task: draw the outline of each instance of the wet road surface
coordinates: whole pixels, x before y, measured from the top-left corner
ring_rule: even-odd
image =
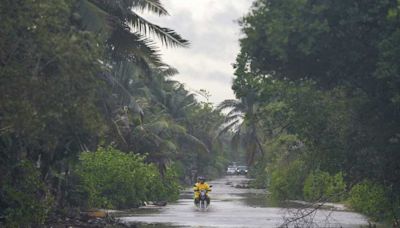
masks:
[[[207,211],[200,211],[193,204],[192,193],[190,189],[181,193],[181,197],[176,203],[170,204],[165,207],[146,207],[138,210],[132,214],[119,218],[125,223],[130,224],[134,224],[138,227],[278,227],[284,223],[285,219],[291,218],[293,209],[301,205],[295,204],[283,206],[278,206],[268,202],[264,190],[236,188],[237,185],[241,185],[248,180],[243,176],[227,176],[227,177],[210,182],[213,186],[213,190],[210,194],[211,198],[211,203]],[[313,214],[313,225],[308,224],[301,226],[316,227],[342,227],[355,228],[368,224],[366,218],[359,214],[350,212],[325,209]]]

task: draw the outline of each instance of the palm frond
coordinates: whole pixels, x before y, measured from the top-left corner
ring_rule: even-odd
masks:
[[[164,8],[159,0],[134,0],[133,3],[133,8],[137,8],[143,11],[147,11],[156,13],[160,16],[167,15],[169,15],[166,9]]]
[[[200,140],[194,136],[189,134],[185,134],[180,136],[184,138],[183,139],[193,143],[201,148],[204,152],[209,153],[210,153],[210,152],[207,146]]]
[[[171,123],[170,128],[175,134],[186,134],[186,128],[184,126],[177,124],[172,124]]]
[[[169,152],[176,153],[178,151],[177,146],[176,144],[169,140],[164,140],[161,145],[162,150],[159,152]]]
[[[241,113],[236,113],[238,114],[230,115],[231,116],[227,115],[224,120],[225,123],[229,123],[233,121],[239,120],[239,121],[243,120],[243,114]]]
[[[173,76],[179,73],[179,72],[176,68],[169,66],[165,67],[167,68],[162,69],[162,68],[157,71],[157,73],[158,73],[163,76],[166,77]]]
[[[126,103],[127,106],[135,113],[139,114],[141,123],[143,123],[144,113],[143,109],[142,108],[136,101],[130,92],[126,87],[126,86],[121,83],[118,79],[111,74],[107,72],[103,74],[111,85],[117,87],[120,94],[120,96],[125,97]]]
[[[225,100],[218,105],[216,109],[220,111],[230,108],[244,108],[244,107],[243,103],[238,100],[230,99],[226,100]]]
[[[180,106],[179,110],[183,110],[182,111],[197,104],[197,101],[195,99],[195,95],[191,94],[187,95],[183,95],[182,94],[183,98],[179,103],[178,105]]]
[[[219,137],[224,134],[230,130],[231,130],[236,126],[239,124],[240,120],[235,120],[237,121],[234,121],[225,126],[220,130],[218,132],[217,137]]]
[[[144,34],[148,36],[149,35],[154,34],[161,42],[161,43],[167,47],[188,47],[189,45],[189,41],[184,39],[178,34],[175,31],[168,28],[161,27],[148,21],[142,17],[132,12],[127,16],[127,20],[133,28],[139,32]]]
[[[163,7],[159,0],[129,0],[119,1],[97,0],[78,0],[75,8],[82,28],[99,33],[105,40],[109,40],[111,47],[115,54],[119,52],[126,54],[131,53],[134,57],[139,58],[138,62],[146,63],[158,67],[167,65],[163,64],[154,43],[149,39],[144,37],[152,34],[159,38],[162,44],[168,47],[184,47],[188,46],[189,42],[170,29],[161,27],[148,21],[134,12],[131,8],[137,8],[143,10],[147,10],[158,13],[160,15],[168,15],[167,11]],[[132,32],[130,26],[137,32]]]
[[[175,85],[180,84],[182,83],[176,80],[173,80],[169,79],[165,81],[165,83],[170,85],[174,87]]]
[[[132,56],[134,61],[137,63],[141,63],[142,60],[148,66],[145,68],[154,68],[167,66],[161,61],[161,56],[159,51],[156,47],[154,42],[146,38],[138,33],[132,33],[126,28],[116,28],[113,32],[109,40],[109,42],[113,48],[112,50],[114,55],[122,55],[122,57],[127,56]]]
[[[154,99],[154,97],[151,90],[149,90],[151,89],[145,86],[142,87],[138,88],[136,88],[136,94],[142,97],[148,98],[151,99],[149,100]]]
[[[242,107],[233,107],[227,114],[226,116],[230,116],[239,115],[244,118],[245,115],[242,109],[240,108]]]
[[[106,72],[102,74],[107,80],[107,82],[111,84],[113,86],[118,86],[124,94],[130,98],[132,97],[131,93],[129,91],[122,83],[118,81],[118,79],[113,76],[113,75],[108,72]]]
[[[156,134],[152,132],[148,131],[145,130],[145,134],[142,136],[147,138],[145,139],[149,141],[153,144],[154,144],[154,147],[159,148],[163,142],[164,140]]]
[[[144,129],[148,132],[151,132],[153,134],[158,135],[163,131],[169,128],[169,123],[167,121],[163,120],[159,120],[159,121],[148,123],[143,125]]]

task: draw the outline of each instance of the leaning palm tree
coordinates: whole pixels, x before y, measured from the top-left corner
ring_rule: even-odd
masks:
[[[237,149],[239,146],[243,146],[246,151],[247,161],[248,165],[252,165],[254,163],[256,155],[259,154],[263,156],[264,152],[259,138],[257,132],[257,119],[254,110],[255,105],[253,99],[248,99],[251,97],[247,97],[247,99],[237,100],[226,100],[217,106],[217,110],[221,111],[225,110],[229,110],[225,118],[224,122],[221,126],[218,133],[218,137],[228,132],[234,133],[231,139],[232,146]]]
[[[97,32],[102,39],[108,44],[109,50],[113,59],[129,59],[139,64],[142,64],[148,67],[162,67],[166,66],[161,60],[158,51],[149,35],[154,35],[160,40],[162,44],[168,47],[186,47],[189,43],[178,34],[171,29],[162,27],[152,23],[141,16],[136,12],[141,11],[147,11],[162,16],[168,15],[168,13],[159,0],[130,0],[124,1],[102,0],[78,0],[75,6],[76,10],[73,17],[82,28],[91,31]]]
[[[148,153],[147,160],[157,165],[161,174],[163,175],[167,166],[171,161],[180,157],[182,144],[190,144],[192,149],[204,153],[208,154],[210,149],[199,139],[189,133],[185,127],[177,123],[166,113],[158,113],[153,116],[151,121],[147,122],[142,125],[137,127],[133,130],[131,134],[135,141],[140,141],[140,144],[135,144],[135,151],[142,153]]]
[[[219,110],[229,110],[228,114],[226,115],[225,122],[221,127],[219,132],[219,136],[227,132],[233,132],[232,143],[233,147],[236,148],[240,145],[245,147],[247,156],[247,161],[249,165],[253,164],[257,153],[264,157],[264,152],[257,131],[257,108],[260,89],[259,84],[265,77],[254,72],[253,73],[251,61],[245,53],[241,53],[237,56],[236,63],[233,65],[235,70],[235,77],[233,81],[232,89],[233,89],[237,98],[241,100],[225,100],[216,108]]]
[[[112,108],[111,112],[116,112],[124,106],[127,106],[137,113],[143,116],[142,108],[135,102],[132,85],[132,81],[140,81],[137,75],[144,75],[150,77],[154,71],[173,72],[177,71],[161,61],[159,52],[155,44],[150,35],[154,35],[160,40],[162,44],[168,47],[186,47],[189,43],[178,34],[170,29],[161,27],[148,21],[139,15],[136,11],[147,11],[162,16],[168,15],[167,11],[161,4],[159,0],[130,0],[124,1],[102,0],[77,0],[75,6],[75,11],[72,17],[80,29],[97,33],[101,42],[104,42],[107,48],[106,53],[103,60],[105,68],[104,76],[113,89],[113,94],[118,98],[114,103],[121,104],[115,108]]]
[[[162,62],[157,48],[150,35],[157,37],[164,46],[171,47],[187,47],[189,42],[170,29],[161,27],[148,21],[136,12],[147,11],[162,16],[168,15],[167,11],[161,4],[159,0],[130,0],[124,1],[102,0],[77,0],[75,6],[75,12],[72,17],[80,29],[97,33],[100,41],[106,45],[106,54],[102,60],[105,71],[103,75],[111,88],[111,94],[105,93],[104,101],[105,113],[109,120],[111,128],[121,143],[125,147],[129,147],[129,141],[125,137],[131,130],[130,128],[138,126],[129,121],[129,115],[133,113],[139,116],[140,123],[143,124],[144,110],[136,101],[142,98],[151,93],[141,94],[147,90],[144,80],[140,76],[152,77],[152,75],[161,72],[169,75],[177,71]]]
[[[112,124],[113,135],[117,136],[117,139],[113,138],[114,142],[121,149],[127,151],[134,151],[138,153],[148,153],[147,160],[157,164],[161,174],[163,174],[168,164],[175,158],[182,157],[183,147],[190,145],[191,149],[200,153],[209,154],[209,147],[201,140],[194,136],[186,129],[182,123],[188,109],[194,105],[195,101],[194,97],[179,83],[168,79],[168,75],[175,73],[173,69],[153,71],[151,77],[140,79],[137,72],[137,68],[131,67],[131,64],[116,64],[113,68],[116,72],[112,77],[118,78],[118,82],[126,85],[127,91],[121,90],[120,86],[114,83],[112,88],[114,107],[117,107],[116,112],[112,114]],[[125,107],[125,109],[118,108],[118,104],[128,104],[131,100],[135,100],[132,104]],[[141,111],[142,115],[136,115],[136,109]],[[140,121],[131,121],[135,119]]]

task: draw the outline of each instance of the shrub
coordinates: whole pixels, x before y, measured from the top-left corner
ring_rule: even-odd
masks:
[[[144,164],[144,157],[130,153],[124,153],[111,147],[106,148],[100,148],[95,152],[85,152],[80,155],[80,162],[76,168],[76,172],[80,179],[80,187],[88,197],[87,207],[120,208],[139,207],[144,201],[153,200],[168,200],[176,198],[178,189],[176,182],[176,177],[173,171],[168,168],[164,178],[161,177],[157,169],[153,164]]]
[[[351,189],[349,199],[349,203],[352,208],[368,216],[374,220],[379,221],[385,219],[386,215],[385,214],[390,208],[390,204],[388,201],[385,188],[381,185],[370,181],[364,181],[357,184]]]
[[[265,166],[265,162],[261,161],[260,161],[250,168],[248,175],[249,177],[254,178],[249,183],[250,187],[255,188],[262,189],[267,187],[268,181],[268,174],[267,170]]]
[[[6,222],[6,226],[13,227],[18,227],[39,226],[43,224],[49,213],[53,202],[53,198],[50,194],[46,186],[40,177],[40,172],[30,161],[22,160],[12,168],[9,174],[5,178],[0,189],[0,216],[4,217]]]
[[[336,202],[344,199],[346,189],[346,185],[343,179],[343,176],[341,172],[336,174],[337,175],[331,176],[329,173],[317,170],[310,173],[306,179],[304,183],[303,191],[304,197],[306,200],[310,201],[327,200],[331,202]]]
[[[171,167],[168,167],[165,173],[163,178],[159,175],[154,175],[151,180],[149,180],[150,183],[148,191],[148,199],[154,201],[174,201],[178,199],[179,193],[179,189],[180,187],[177,181],[177,175],[175,169]],[[154,171],[153,172],[157,173],[158,171],[154,169],[156,168],[153,166]]]
[[[280,167],[276,169],[271,172],[271,178],[269,186],[269,189],[271,193],[272,198],[278,200],[294,199],[298,199],[302,197],[303,184],[305,177],[304,163],[300,160],[294,160],[289,166],[285,167]]]

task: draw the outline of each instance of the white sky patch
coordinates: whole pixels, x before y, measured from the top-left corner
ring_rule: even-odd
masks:
[[[175,76],[175,79],[185,84],[189,90],[197,90],[204,89],[211,93],[210,101],[216,105],[226,99],[233,99],[234,95],[231,87],[234,71],[232,66],[240,49],[238,41],[240,37],[240,28],[237,21],[247,13],[250,7],[252,0],[164,0],[162,3],[171,16],[161,17],[154,15],[144,14],[145,18],[154,23],[174,30],[184,38],[189,40],[191,44],[189,48],[177,48],[167,49],[163,47],[161,51],[164,62],[178,69],[180,74]]]

